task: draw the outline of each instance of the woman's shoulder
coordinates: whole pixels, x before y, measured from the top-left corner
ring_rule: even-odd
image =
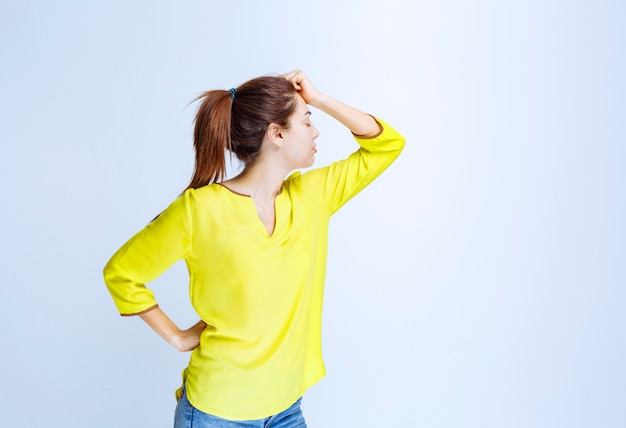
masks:
[[[304,171],[296,171],[289,175],[285,180],[283,184],[283,191],[290,195],[292,198],[303,197],[308,197],[315,193],[323,186],[324,180],[324,171],[328,169],[328,166],[321,166],[323,167],[314,168]]]
[[[218,183],[213,183],[200,187],[187,189],[181,194],[179,196],[176,201],[191,208],[206,205],[213,205],[223,197],[224,188],[225,187]]]
[[[223,190],[224,186],[219,183],[214,183],[206,185],[196,188],[190,188],[185,190],[181,195],[181,196],[193,199],[194,198],[202,198],[211,197],[211,195],[218,194]]]
[[[305,183],[308,172],[295,171],[286,178],[283,183],[283,191],[286,191],[288,193],[297,192],[299,188],[301,188]]]

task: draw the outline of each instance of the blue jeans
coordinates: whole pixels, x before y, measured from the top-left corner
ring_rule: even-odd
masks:
[[[239,421],[228,420],[202,412],[191,405],[187,398],[186,391],[183,389],[183,393],[176,407],[175,415],[174,428],[281,428],[306,428],[306,423],[300,408],[301,398],[297,400],[294,404],[287,409],[275,415],[263,419]]]

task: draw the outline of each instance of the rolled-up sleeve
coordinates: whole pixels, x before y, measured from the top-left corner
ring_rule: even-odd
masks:
[[[379,119],[375,118],[381,128],[381,132],[377,136],[370,138],[362,138],[358,136],[353,136],[361,147],[346,159],[333,163],[327,167],[316,169],[303,174],[300,178],[300,184],[307,188],[309,192],[316,194],[331,215],[335,212],[376,178],[398,157],[405,144],[405,139],[391,126]]]
[[[192,226],[191,204],[193,203],[192,190],[188,190],[175,201],[153,221],[135,235],[118,250],[107,263],[103,272],[106,285],[113,298],[115,304],[121,315],[136,315],[156,307],[157,303],[153,293],[145,284],[155,279],[177,261],[186,257],[192,249]]]

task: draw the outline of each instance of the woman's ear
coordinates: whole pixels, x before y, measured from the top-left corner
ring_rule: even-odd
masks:
[[[267,128],[266,132],[266,136],[267,140],[277,147],[282,147],[284,139],[283,130],[278,124],[274,123],[270,123]]]

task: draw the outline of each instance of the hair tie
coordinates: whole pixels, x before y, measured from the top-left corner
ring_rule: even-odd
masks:
[[[236,96],[236,89],[234,88],[230,88],[229,91],[230,91],[232,100],[234,100]]]

